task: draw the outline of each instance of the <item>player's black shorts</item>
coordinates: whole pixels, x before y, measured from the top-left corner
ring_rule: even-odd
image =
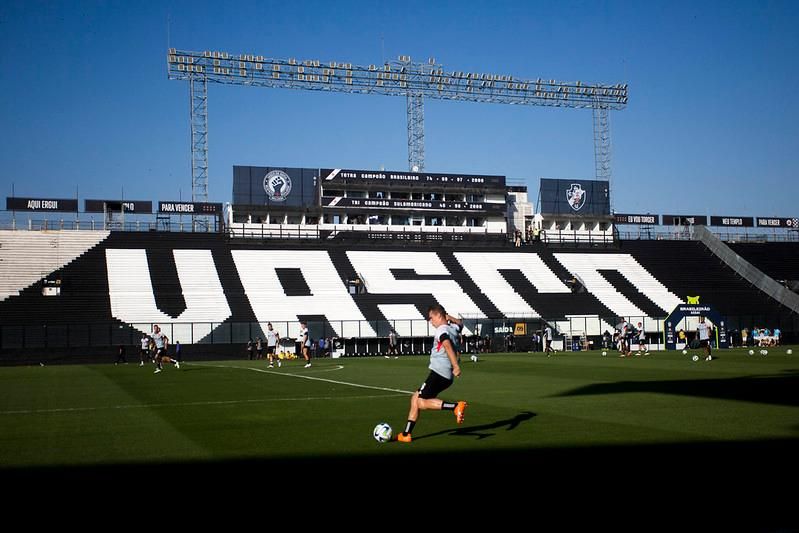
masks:
[[[266,351],[267,354],[274,354],[275,352],[275,346],[267,346]]]
[[[442,392],[452,385],[453,381],[444,377],[433,371],[431,371],[427,378],[418,391],[421,399],[432,399],[437,397]]]
[[[156,357],[161,356],[163,356],[162,357],[167,355],[166,350],[165,348],[157,348],[156,351]]]
[[[709,339],[699,340],[699,346],[704,348],[709,346]]]

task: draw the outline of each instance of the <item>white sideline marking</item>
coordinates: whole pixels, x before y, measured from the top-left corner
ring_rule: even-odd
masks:
[[[254,368],[235,366],[217,365],[201,363],[191,363],[192,365],[213,367],[220,368],[242,369],[282,376],[294,377],[304,379],[327,382],[336,384],[368,389],[407,394],[412,394],[414,392],[397,389],[365,385],[355,383],[339,381],[299,374],[295,374],[266,370],[258,368]],[[343,369],[343,365],[337,365],[339,369]]]
[[[251,403],[282,402],[305,401],[335,400],[348,399],[371,399],[386,398],[400,395],[398,394],[385,394],[383,395],[369,395],[344,397],[338,396],[282,398],[218,401],[204,401],[180,403],[140,404],[119,405],[115,406],[96,407],[57,408],[51,409],[29,410],[0,411],[0,415],[32,414],[95,411],[117,409],[130,409],[160,407],[195,406],[220,405],[229,405]]]

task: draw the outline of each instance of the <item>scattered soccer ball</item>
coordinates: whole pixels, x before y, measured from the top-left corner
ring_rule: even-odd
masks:
[[[761,355],[766,356],[768,354],[768,350],[764,349],[765,350],[761,350]]]
[[[754,355],[754,350],[751,350],[751,348],[748,352],[749,355]]]
[[[683,355],[687,355],[688,351],[687,353],[687,350],[683,349],[682,352]]]
[[[471,355],[470,357],[471,361],[475,363],[478,362],[478,356],[474,355]]]
[[[787,349],[786,353],[788,354],[786,355],[792,355],[792,349]]]
[[[693,355],[692,360],[696,362],[697,361],[699,361],[699,356],[697,355]]]
[[[392,428],[386,422],[382,422],[375,426],[373,431],[373,435],[376,441],[380,443],[384,443],[390,441],[393,434]]]
[[[602,351],[602,355],[603,357],[607,356],[607,352],[606,351]]]

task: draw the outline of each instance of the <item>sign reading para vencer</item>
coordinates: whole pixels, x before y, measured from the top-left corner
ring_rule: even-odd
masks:
[[[173,214],[216,215],[222,212],[222,203],[184,202],[177,202],[159,201],[158,208],[158,213]]]

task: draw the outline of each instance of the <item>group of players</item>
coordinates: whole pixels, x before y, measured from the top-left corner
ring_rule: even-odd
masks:
[[[275,330],[271,322],[267,323],[266,340],[266,353],[268,361],[268,368],[273,368],[276,360],[278,368],[282,366],[282,362],[276,352],[280,342],[280,336],[279,332]],[[302,354],[306,362],[304,368],[309,368],[312,366],[311,361],[310,349],[312,344],[306,322],[300,321],[300,331],[298,337],[298,341],[301,345],[302,349]],[[263,341],[259,335],[254,343],[252,339],[249,339],[247,345],[248,359],[253,361],[254,355],[256,360],[263,360]]]
[[[169,344],[169,338],[163,333],[158,325],[154,325],[152,335],[143,334],[141,339],[140,358],[140,366],[144,366],[146,360],[156,363],[155,375],[163,371],[163,363],[171,363],[178,369],[180,368],[179,353],[179,343],[176,344],[176,353],[174,357],[168,356],[167,351]]]
[[[460,358],[460,351],[463,340],[461,332],[463,321],[448,314],[441,305],[431,305],[427,311],[428,319],[435,329],[428,376],[416,392],[411,396],[409,413],[404,431],[397,435],[398,442],[408,443],[412,442],[412,432],[422,410],[437,410],[452,411],[458,424],[462,424],[468,404],[464,401],[450,402],[438,398],[439,394],[449,388],[457,377],[461,377]],[[178,370],[181,364],[177,357],[168,356],[169,339],[161,330],[158,325],[154,325],[152,335],[143,334],[141,339],[140,366],[149,360],[156,364],[155,374],[162,372],[164,363],[172,363]],[[276,357],[275,351],[280,339],[279,333],[268,322],[266,334],[266,345],[269,367],[272,368],[276,358],[278,367],[283,363]],[[311,341],[306,322],[300,322],[299,340],[306,363],[305,368],[311,368],[310,348]],[[255,343],[248,341],[248,351],[251,360],[255,349],[257,359],[263,359],[263,341],[259,336]],[[396,353],[396,332],[391,343],[392,352]]]
[[[620,353],[620,357],[628,357],[633,356],[632,349],[633,340],[638,339],[638,349],[635,355],[649,355],[648,343],[642,322],[638,322],[637,326],[623,319],[616,329],[613,336],[613,342]]]

